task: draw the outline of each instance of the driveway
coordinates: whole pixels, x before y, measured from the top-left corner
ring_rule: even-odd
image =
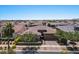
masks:
[[[40,45],[40,49],[38,49],[38,51],[49,52],[61,52],[62,50],[60,45],[55,41],[44,41],[42,47]]]
[[[55,41],[44,41],[44,45],[60,45]]]

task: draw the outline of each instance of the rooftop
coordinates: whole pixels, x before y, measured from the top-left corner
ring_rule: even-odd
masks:
[[[63,31],[68,32],[74,32],[74,27],[79,27],[79,25],[66,25],[62,26],[59,26],[55,27]]]
[[[40,30],[46,30],[48,31],[44,33],[50,34],[49,33],[51,34],[56,33],[56,29],[50,28],[52,27],[44,26],[35,26],[33,27],[29,27],[28,30],[27,30],[22,34],[29,32],[31,32],[39,35],[41,34],[37,31]]]

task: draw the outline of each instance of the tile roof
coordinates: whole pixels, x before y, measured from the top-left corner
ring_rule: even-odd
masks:
[[[50,33],[48,34],[55,33],[56,33],[56,29],[50,28],[52,27],[44,26],[35,26],[33,27],[28,27],[30,28],[23,33],[23,34],[29,32],[31,32],[39,35],[41,34],[37,31],[40,30],[46,30],[48,31],[44,33]]]
[[[79,25],[65,25],[63,26],[59,26],[55,27],[66,32],[74,32],[74,27],[79,27]]]

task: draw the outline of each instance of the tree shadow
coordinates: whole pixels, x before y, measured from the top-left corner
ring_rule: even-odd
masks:
[[[73,53],[75,54],[79,54],[79,49],[75,46],[72,47],[68,46],[67,45],[67,49]]]
[[[36,51],[40,48],[38,47],[26,47],[28,48],[23,48],[23,54],[37,54],[38,52]]]

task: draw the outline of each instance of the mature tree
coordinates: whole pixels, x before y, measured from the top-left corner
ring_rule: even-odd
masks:
[[[72,37],[71,41],[78,41],[79,39],[79,32],[77,31],[73,32],[72,33]]]
[[[13,32],[14,33],[13,27],[11,23],[6,23],[5,26],[2,31],[3,32],[3,36],[7,39],[8,39],[8,52],[9,50],[9,46],[10,48],[9,43],[10,38],[14,37],[13,36]]]
[[[76,43],[76,41],[79,41],[79,32],[78,31],[70,32],[64,32],[60,30],[58,30],[57,35],[61,42],[62,40],[63,42],[64,43],[66,39],[66,41],[69,40],[70,40],[70,43],[68,44],[72,44],[73,48],[75,47]],[[64,41],[63,41],[63,40],[64,40]]]
[[[59,39],[62,39],[63,37],[64,31],[59,30],[58,29],[56,34]]]
[[[4,37],[12,37],[14,32],[13,27],[11,23],[6,23],[6,24],[2,31],[3,31]]]

